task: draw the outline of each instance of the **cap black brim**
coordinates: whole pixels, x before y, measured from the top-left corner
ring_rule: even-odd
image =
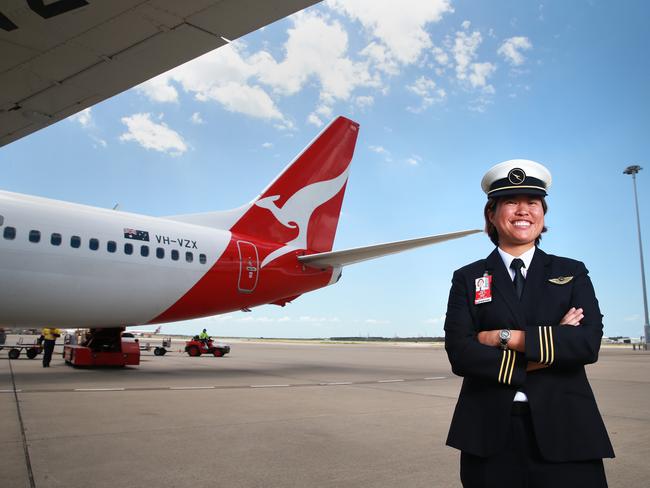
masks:
[[[544,197],[548,195],[544,190],[536,188],[506,188],[508,189],[496,190],[487,194],[488,198],[495,198],[507,196],[524,195],[529,195],[533,196]]]

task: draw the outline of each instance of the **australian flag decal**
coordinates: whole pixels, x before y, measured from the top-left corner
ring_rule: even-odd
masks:
[[[149,241],[149,233],[146,231],[138,230],[130,228],[124,228],[124,238],[143,241]]]

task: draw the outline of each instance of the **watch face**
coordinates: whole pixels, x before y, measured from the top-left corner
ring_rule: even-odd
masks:
[[[508,330],[505,329],[500,331],[499,336],[502,341],[506,341],[510,338],[510,334],[511,335],[509,330]]]

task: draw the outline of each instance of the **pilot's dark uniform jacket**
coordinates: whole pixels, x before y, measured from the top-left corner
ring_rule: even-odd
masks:
[[[445,322],[445,345],[453,372],[464,378],[447,441],[447,445],[460,449],[460,477],[465,488],[561,488],[577,486],[605,488],[607,484],[602,458],[615,456],[585,373],[585,365],[597,361],[603,329],[601,312],[586,268],[582,262],[546,254],[537,247],[541,234],[545,231],[546,197],[552,182],[550,170],[531,160],[517,159],[499,163],[488,170],[480,184],[488,198],[484,210],[486,233],[497,247],[487,258],[465,266],[454,273]]]
[[[454,273],[445,324],[446,347],[453,372],[464,377],[463,383],[447,441],[448,445],[477,456],[488,457],[503,449],[508,439],[511,410],[516,391],[523,389],[527,396],[535,435],[541,455],[548,461],[558,462],[588,460],[615,456],[585,373],[584,365],[597,361],[603,327],[602,318],[591,282],[583,263],[570,259],[549,255],[537,248],[528,271],[521,301],[516,296],[512,281],[496,248],[487,258],[461,268]],[[505,328],[526,331],[526,353],[481,345],[476,338],[477,332]],[[475,305],[475,280],[486,273],[492,276],[492,301]],[[583,308],[584,318],[579,326],[558,324],[570,307]],[[548,368],[526,373],[527,361],[543,362]]]

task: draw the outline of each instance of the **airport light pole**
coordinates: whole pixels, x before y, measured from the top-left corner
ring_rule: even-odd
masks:
[[[644,329],[645,342],[646,344],[650,343],[650,326],[648,312],[648,306],[645,275],[643,254],[640,222],[636,183],[636,174],[644,168],[637,165],[631,165],[626,168],[623,173],[625,174],[632,175],[635,203],[638,235],[640,258],[641,267],[642,289],[643,294],[645,318]]]

